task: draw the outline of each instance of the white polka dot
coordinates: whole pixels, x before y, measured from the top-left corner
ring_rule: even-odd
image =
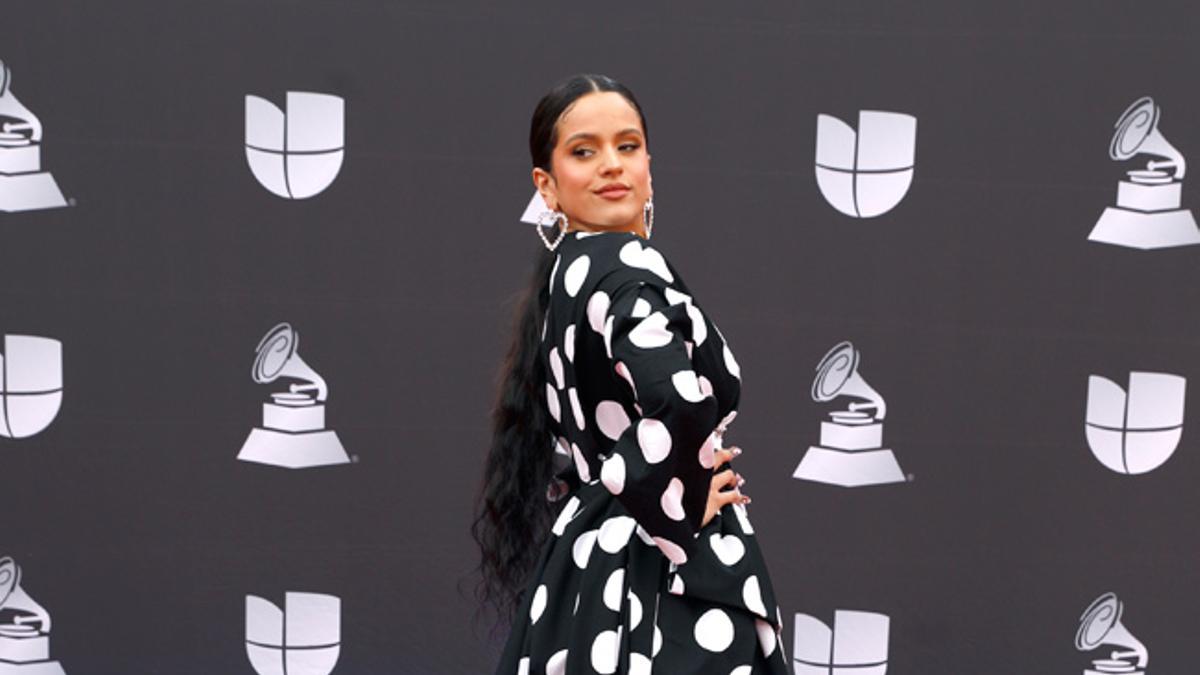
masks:
[[[630,590],[627,595],[629,602],[630,612],[630,630],[636,629],[642,619],[643,611],[642,603],[636,595]]]
[[[572,613],[573,615],[577,613],[580,601],[580,595],[578,592],[575,597],[573,609]]]
[[[743,586],[743,603],[750,611],[766,618],[767,612],[762,596],[759,582],[756,575],[751,575],[745,582]]]
[[[601,467],[600,478],[603,484],[609,491],[612,495],[619,495],[623,491],[626,477],[626,467],[625,462],[622,456],[618,454],[614,454],[609,457],[602,463]]]
[[[685,584],[680,575],[676,574],[672,579],[669,588],[669,593],[676,595],[683,595],[685,592]]]
[[[754,530],[748,517],[747,509],[744,504],[733,504],[735,514],[743,532],[747,535],[754,535]]]
[[[558,352],[557,347],[551,349],[549,355],[549,359],[552,373],[558,389],[562,389],[565,385],[563,364]]]
[[[577,445],[573,443],[571,445],[572,455],[577,472],[581,480],[585,483],[591,482],[590,469],[588,463]]]
[[[719,609],[710,609],[701,616],[697,621],[694,628],[694,636],[697,643],[706,650],[717,653],[722,652],[728,648],[734,639],[734,625],[726,613]]]
[[[569,362],[573,362],[575,343],[576,328],[575,324],[571,324],[566,329],[564,333],[563,346],[564,354]]]
[[[580,231],[576,233],[575,238],[579,240],[599,235],[605,233],[602,231]]]
[[[546,334],[548,326],[548,316],[544,317],[543,324],[541,332],[541,341],[545,343]]]
[[[603,339],[607,355],[610,360],[613,358],[612,345],[612,335],[614,323],[614,317],[610,315],[607,318],[603,326]]]
[[[557,255],[553,267],[550,274],[549,283],[549,294],[553,296],[554,283],[555,277],[558,269],[561,262],[561,255]]]
[[[623,246],[619,253],[620,260],[629,266],[650,271],[669,282],[673,282],[673,277],[661,253],[651,247],[643,248],[638,241],[631,241]]]
[[[551,384],[547,382],[546,387],[546,399],[548,409],[553,419],[557,422],[561,422],[561,404],[559,400],[557,392]]]
[[[661,537],[651,537],[655,544],[671,562],[681,565],[687,562],[687,555],[681,547],[674,543]]]
[[[648,349],[662,347],[670,344],[674,336],[667,328],[669,319],[661,312],[655,312],[649,316],[643,319],[629,332],[629,340],[636,346],[643,349]]]
[[[586,255],[582,255],[569,265],[564,275],[564,288],[570,297],[575,297],[581,288],[585,280],[590,267],[590,258]]]
[[[689,341],[685,341],[685,348],[686,354],[689,360],[692,359],[693,354],[694,346],[693,342]]]
[[[598,534],[598,530],[593,529],[580,534],[572,546],[572,555],[575,563],[579,569],[585,569],[597,539]]]
[[[565,675],[566,664],[568,652],[567,648],[557,652],[550,657],[546,666],[546,675]]]
[[[592,668],[601,675],[610,675],[616,671],[619,643],[617,631],[607,630],[598,634],[592,645],[591,654]]]
[[[673,288],[669,287],[665,287],[664,294],[669,304],[673,305],[682,303],[686,303],[690,304],[692,301],[692,297]]]
[[[669,431],[662,422],[649,418],[644,418],[639,421],[637,429],[637,435],[639,446],[647,462],[653,464],[663,461],[670,453],[672,441]]]
[[[532,599],[530,611],[531,624],[536,624],[538,620],[544,612],[547,602],[547,587],[543,584],[538,586]]]
[[[565,437],[558,437],[555,446],[555,453],[570,457],[570,451],[569,444]]]
[[[700,449],[698,455],[698,460],[701,466],[706,469],[712,469],[715,465],[715,458],[714,437],[711,433]]]
[[[701,401],[706,397],[701,391],[698,379],[696,373],[692,370],[684,370],[676,372],[672,375],[671,379],[675,389],[680,396],[685,400],[689,402],[696,403]]]
[[[564,506],[552,528],[552,533],[556,536],[561,536],[564,532],[567,525],[577,516],[581,502],[577,497],[572,497]]]
[[[729,675],[752,675],[752,666],[748,665],[743,665],[735,668],[731,671]]]
[[[622,377],[629,385],[636,401],[637,395],[636,387],[632,377],[626,365],[622,362],[617,362],[614,367],[614,369],[620,377]]]
[[[699,389],[704,396],[713,395],[714,391],[712,384],[704,375],[698,375],[697,377]]]
[[[622,567],[611,573],[605,583],[602,593],[602,599],[606,607],[615,612],[619,612],[621,608],[622,595],[625,576],[625,571]]]
[[[735,358],[732,352],[726,344],[723,350],[724,359],[726,367],[729,373],[740,380],[740,367]]]
[[[654,632],[652,644],[652,656],[656,657],[662,646],[663,640],[661,630],[656,624],[654,627]]]
[[[568,395],[569,401],[577,428],[583,431],[586,427],[586,421],[578,396],[577,389],[573,387],[568,390]]]
[[[597,425],[602,433],[607,437],[613,440],[618,440],[623,432],[630,426],[631,422],[622,405],[616,401],[606,400],[601,402],[596,406],[595,417]]]
[[[702,345],[707,337],[707,327],[704,316],[700,310],[692,304],[687,304],[687,311],[692,323],[692,332],[693,340],[696,345]]]
[[[604,333],[604,323],[610,304],[610,298],[604,291],[596,291],[589,299],[586,309],[589,325],[597,333]]]
[[[685,516],[681,500],[683,495],[684,487],[682,481],[678,478],[672,478],[668,486],[661,496],[660,501],[661,508],[666,515],[673,520],[680,521],[684,520]]]
[[[626,546],[633,532],[636,522],[633,518],[626,516],[615,516],[607,519],[601,526],[599,530],[598,542],[601,549],[608,553],[616,553]]]
[[[523,657],[519,662],[518,668],[517,675],[529,675],[530,663],[529,657]]]
[[[642,654],[632,652],[630,655],[629,672],[628,670],[629,675],[651,675],[652,662],[649,658]]]
[[[723,418],[719,425],[719,428],[727,429],[737,416],[738,412],[737,410],[733,410]]]
[[[656,544],[649,534],[640,526],[640,525],[636,527],[635,531],[640,540],[644,543],[649,546],[656,546]]]
[[[651,313],[652,308],[649,302],[642,298],[637,298],[631,311],[631,316],[635,318],[645,318]]]
[[[710,536],[709,541],[710,548],[713,550],[717,558],[724,564],[728,566],[732,566],[741,560],[745,553],[745,547],[742,541],[736,535],[722,535],[717,533]]]
[[[755,626],[760,646],[764,655],[768,657],[774,652],[777,642],[777,635],[774,626],[766,621],[761,619],[755,619]]]

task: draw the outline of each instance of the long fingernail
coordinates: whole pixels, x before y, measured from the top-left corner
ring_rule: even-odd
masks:
[[[739,474],[737,477],[737,485],[739,488],[745,484],[745,478]]]
[[[737,456],[741,454],[742,452],[741,448],[739,447],[733,447],[730,451],[733,456]]]
[[[748,496],[743,496],[743,504],[750,504],[752,499]]]

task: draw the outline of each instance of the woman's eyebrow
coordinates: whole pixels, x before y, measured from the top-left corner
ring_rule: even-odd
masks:
[[[590,132],[579,132],[569,137],[564,143],[569,143],[579,138],[593,139],[598,138],[598,135]],[[630,127],[622,130],[615,135],[619,136],[630,134],[642,135],[639,129]]]

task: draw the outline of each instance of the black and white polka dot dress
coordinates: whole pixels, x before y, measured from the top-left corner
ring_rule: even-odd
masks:
[[[740,368],[718,329],[701,310],[676,271],[657,250],[635,234],[614,232],[569,234],[558,248],[550,282],[550,301],[542,342],[547,407],[556,427],[556,450],[572,463],[562,475],[571,486],[530,582],[496,674],[500,675],[687,674],[721,675],[786,674],[787,669],[780,632],[781,619],[767,571],[744,506],[727,506],[701,529],[713,468],[714,451],[735,414],[740,392]]]

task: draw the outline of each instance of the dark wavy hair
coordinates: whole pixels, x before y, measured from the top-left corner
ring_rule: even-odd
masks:
[[[556,508],[549,495],[555,478],[554,434],[545,401],[545,369],[540,356],[541,333],[549,298],[548,281],[555,255],[539,243],[534,270],[515,317],[513,339],[500,373],[497,397],[492,413],[493,434],[477,499],[472,533],[481,553],[476,594],[481,610],[489,606],[496,611],[497,628],[509,625],[521,601],[527,579],[537,561]],[[552,173],[551,157],[558,140],[558,121],[577,99],[592,92],[615,92],[623,96],[638,113],[648,145],[648,133],[644,115],[631,90],[611,78],[594,74],[576,74],[556,84],[538,103],[532,116],[529,143],[532,165]]]

